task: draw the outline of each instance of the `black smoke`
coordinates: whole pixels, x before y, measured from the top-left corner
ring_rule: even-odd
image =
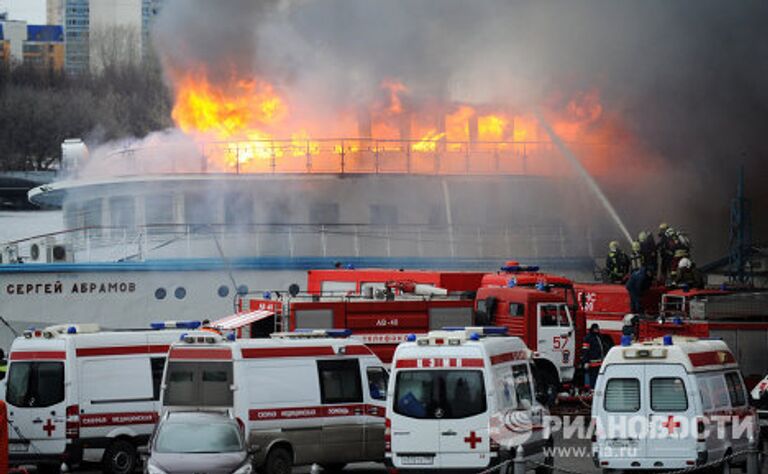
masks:
[[[725,2],[717,0],[592,1],[368,0],[226,1],[178,0],[168,1],[155,30],[163,59],[173,68],[204,63],[208,69],[225,75],[230,71],[263,75],[292,95],[314,101],[319,107],[370,101],[384,78],[400,78],[416,96],[478,103],[501,102],[534,108],[554,96],[599,89],[604,108],[618,114],[648,152],[663,159],[664,166],[651,178],[629,185],[616,186],[609,176],[600,179],[632,230],[655,227],[662,219],[689,231],[701,261],[726,253],[729,199],[735,191],[738,166],[745,166],[757,240],[768,239],[766,212],[768,190],[761,182],[768,174],[766,130],[768,123],[768,2],[756,0]],[[627,161],[641,166],[645,156],[628,151],[616,161],[615,175],[625,173]]]

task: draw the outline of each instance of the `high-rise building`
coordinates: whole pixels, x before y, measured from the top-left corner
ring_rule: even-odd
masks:
[[[82,73],[88,71],[89,67],[89,53],[90,49],[89,44],[89,0],[65,0],[64,13],[65,55],[65,69],[67,73],[72,74]]]
[[[64,21],[64,0],[46,0],[46,23],[49,25],[63,25]]]
[[[163,0],[64,0],[64,22],[66,42],[66,71],[72,73],[102,69],[106,63],[112,61],[140,61],[150,50],[150,31],[154,17],[159,11]]]
[[[3,60],[4,64],[19,63],[23,62],[23,45],[27,38],[27,23],[24,21],[10,20],[4,20],[0,22],[0,28],[2,28],[2,53],[0,56]]]

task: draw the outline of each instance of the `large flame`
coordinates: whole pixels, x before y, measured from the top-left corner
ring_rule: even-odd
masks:
[[[341,167],[363,163],[367,155],[400,162],[410,171],[418,171],[418,155],[434,158],[429,164],[422,160],[425,172],[450,165],[445,154],[497,161],[484,165],[487,172],[499,171],[499,154],[503,153],[507,161],[549,150],[549,137],[542,133],[536,116],[501,104],[472,105],[465,103],[442,103],[419,101],[410,96],[409,86],[391,77],[380,82],[381,95],[366,108],[358,104],[323,114],[305,113],[309,104],[293,104],[269,82],[260,78],[235,77],[228,81],[211,82],[204,71],[195,71],[174,75],[175,103],[171,115],[180,130],[198,139],[223,143],[209,158],[227,167],[245,167],[254,171],[276,170],[276,160],[283,158],[303,158],[302,166],[316,170],[324,169],[318,158],[325,152],[346,161]],[[609,166],[614,154],[605,144],[626,135],[618,125],[606,123],[604,109],[597,91],[588,91],[547,109],[547,118],[556,132],[567,142],[597,144],[597,148],[579,150],[587,166],[598,170]],[[531,172],[524,160],[521,166],[506,168],[512,172]],[[469,162],[464,162],[462,170],[469,170]]]

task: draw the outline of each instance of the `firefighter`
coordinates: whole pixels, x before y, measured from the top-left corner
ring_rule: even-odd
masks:
[[[631,273],[625,285],[630,297],[630,312],[638,314],[645,312],[642,305],[642,297],[646,290],[650,287],[651,283],[652,277],[647,268],[643,263],[638,251],[633,253],[633,257],[632,261],[633,265]]]
[[[645,266],[643,257],[641,253],[641,245],[639,241],[632,241],[631,247],[632,251],[629,257],[630,265],[630,271],[633,272]]]
[[[588,334],[585,336],[582,348],[582,360],[585,371],[585,388],[592,389],[596,386],[597,378],[601,364],[610,347],[605,339],[602,335],[598,324],[594,323],[590,327]]]
[[[5,356],[5,353],[3,349],[0,349],[0,380],[2,380],[6,377],[7,371],[7,360]]]
[[[616,283],[620,283],[624,281],[629,271],[629,259],[625,253],[621,249],[618,241],[611,241],[609,244],[609,252],[606,258],[606,278],[607,282]]]
[[[668,236],[669,226],[666,222],[662,222],[659,226],[658,233],[658,239],[657,252],[659,256],[660,264],[660,272],[659,276],[662,281],[666,280],[666,279],[669,274],[672,256],[670,244]]]
[[[684,257],[679,260],[674,282],[677,286],[691,288],[704,288],[704,280],[702,275],[690,258]]]
[[[652,233],[645,231],[641,231],[638,236],[638,241],[640,244],[640,252],[643,259],[643,263],[651,277],[655,277],[657,273],[658,263],[657,246]]]
[[[637,329],[637,324],[639,323],[639,319],[638,315],[629,313],[631,314],[626,314],[622,321],[622,335],[631,337],[633,341],[636,339]]]

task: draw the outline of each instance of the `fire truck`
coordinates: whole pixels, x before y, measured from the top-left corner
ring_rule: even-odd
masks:
[[[508,327],[511,335],[519,336],[534,352],[534,360],[542,377],[541,384],[552,395],[563,385],[571,384],[574,379],[578,358],[576,353],[584,334],[584,323],[579,317],[572,283],[567,278],[540,273],[537,267],[523,266],[515,262],[509,262],[497,273],[387,270],[383,269],[338,269],[309,271],[309,294],[284,298],[282,311],[285,316],[284,330],[345,328],[364,341],[386,363],[390,362],[396,346],[412,334],[420,335],[449,326],[498,325]],[[266,306],[261,298],[241,301],[242,310],[254,312]]]

